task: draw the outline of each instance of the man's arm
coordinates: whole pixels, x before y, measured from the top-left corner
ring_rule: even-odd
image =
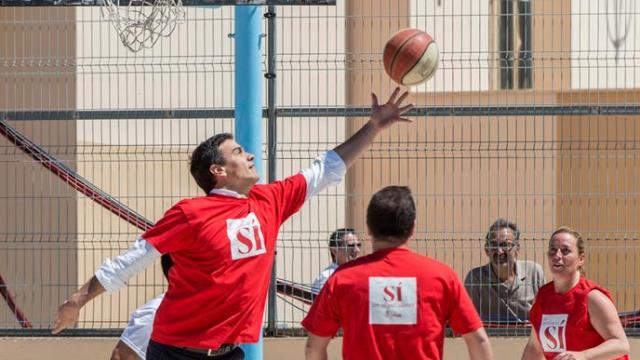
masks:
[[[309,333],[305,348],[305,360],[327,360],[328,357],[327,352],[327,348],[330,341],[332,337],[325,337],[319,336]]]
[[[397,122],[411,122],[411,120],[399,116],[412,108],[412,104],[400,106],[409,93],[405,92],[396,100],[400,89],[397,87],[386,104],[379,105],[376,95],[372,94],[373,101],[370,119],[359,131],[334,149],[317,157],[309,168],[301,170],[307,184],[306,200],[323,190],[328,186],[338,184],[342,179],[348,167],[352,165],[357,158],[373,141],[379,132]]]
[[[336,147],[334,150],[343,160],[347,168],[350,167],[357,158],[373,141],[379,132],[389,127],[396,122],[412,122],[411,120],[400,116],[414,107],[412,103],[402,107],[402,103],[409,94],[408,90],[404,92],[398,97],[401,88],[397,87],[392,94],[387,103],[380,106],[376,95],[372,93],[372,109],[370,119],[361,129],[343,143]]]
[[[487,335],[483,327],[479,329],[462,335],[467,347],[470,360],[489,360],[493,359],[493,355],[491,346]]]
[[[88,302],[106,291],[95,276],[94,276],[77,291],[66,300],[63,304],[59,306],[53,326],[52,334],[57,334],[66,328],[74,324],[78,320],[80,309]]]
[[[72,295],[58,308],[52,330],[52,334],[57,334],[63,330],[73,325],[79,318],[80,309],[91,300],[107,291],[111,292],[116,291],[125,286],[128,279],[133,276],[141,272],[157,258],[161,255],[154,247],[143,239],[139,238],[131,248],[116,257],[112,260],[108,260],[98,269],[93,277]]]

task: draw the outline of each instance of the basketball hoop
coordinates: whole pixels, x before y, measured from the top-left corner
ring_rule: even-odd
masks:
[[[168,37],[175,29],[178,21],[183,20],[185,16],[185,12],[182,4],[182,0],[114,0],[103,0],[104,3],[101,9],[102,16],[111,22],[118,34],[122,43],[132,52],[137,52],[144,48],[151,48],[157,41],[161,37]]]

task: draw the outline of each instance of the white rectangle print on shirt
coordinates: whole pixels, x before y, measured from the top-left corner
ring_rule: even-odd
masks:
[[[227,234],[230,241],[231,252],[231,256],[233,260],[245,258],[260,255],[266,253],[265,243],[261,228],[260,223],[254,212],[248,214],[245,218],[237,219],[227,219]]]
[[[543,314],[539,331],[539,338],[544,352],[554,352],[561,353],[567,351],[566,344],[566,329],[568,318],[568,314]]]
[[[369,277],[369,324],[399,324],[412,325],[417,323],[417,285],[415,277]]]

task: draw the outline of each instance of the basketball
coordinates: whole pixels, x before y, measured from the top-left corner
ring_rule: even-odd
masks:
[[[430,79],[434,74],[438,66],[439,60],[439,51],[437,45],[432,36],[425,32],[414,28],[408,28],[399,31],[386,43],[383,54],[383,60],[385,71],[396,83],[407,86],[418,85]]]

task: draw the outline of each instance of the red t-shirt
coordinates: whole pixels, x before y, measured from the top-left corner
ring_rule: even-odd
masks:
[[[160,252],[171,254],[174,265],[170,273],[168,290],[156,314],[151,338],[156,342],[169,345],[205,348],[216,348],[225,343],[249,343],[258,342],[277,238],[280,225],[303,205],[306,195],[306,180],[299,174],[269,185],[256,185],[245,199],[215,194],[181,201],[168,210],[160,221],[141,236]]]
[[[541,345],[546,359],[553,359],[560,353],[568,351],[582,351],[597,346],[605,341],[591,324],[588,312],[588,293],[594,289],[600,291],[611,299],[610,293],[605,289],[581,276],[578,283],[565,294],[557,294],[552,281],[540,288],[530,312],[530,321]],[[622,356],[613,360],[627,360],[629,356]]]
[[[395,248],[378,251],[343,265],[330,277],[301,324],[314,335],[327,337],[334,336],[341,326],[344,331],[342,355],[344,359],[441,359],[443,353],[444,331],[446,322],[458,333],[463,334],[482,328],[482,323],[467,293],[455,272],[450,267],[431,258],[417,254],[405,248]]]

